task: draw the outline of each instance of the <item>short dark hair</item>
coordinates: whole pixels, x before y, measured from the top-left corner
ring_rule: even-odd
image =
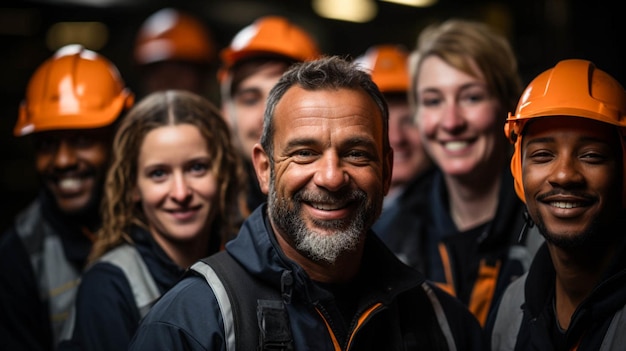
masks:
[[[388,134],[388,106],[384,96],[372,80],[370,74],[366,73],[355,63],[339,56],[325,56],[316,60],[297,63],[282,75],[280,79],[270,92],[265,110],[263,128],[260,143],[269,157],[271,165],[273,162],[273,135],[275,131],[273,117],[277,104],[289,88],[296,85],[306,90],[314,91],[328,89],[359,89],[364,91],[369,95],[379,108],[383,121],[383,150],[385,154],[391,149]]]

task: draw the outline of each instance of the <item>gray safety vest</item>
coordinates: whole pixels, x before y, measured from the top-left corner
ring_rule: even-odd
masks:
[[[136,305],[142,318],[146,315],[154,303],[161,295],[159,290],[147,266],[143,260],[140,254],[135,247],[129,244],[123,244],[120,246],[116,247],[99,258],[96,262],[106,262],[114,265],[122,270],[132,290]],[[69,318],[61,334],[60,340],[70,339],[73,333],[75,322],[75,315],[74,306],[72,306]]]
[[[503,295],[500,305],[497,312],[491,339],[491,349],[501,351],[513,351],[517,340],[517,336],[523,319],[523,314],[522,305],[525,301],[525,292],[524,288],[528,272],[510,284]],[[626,311],[626,305],[623,308],[615,313],[598,351],[623,351],[626,344]]]
[[[43,218],[40,201],[35,201],[17,216],[15,225],[16,231],[26,248],[32,265],[39,289],[40,299],[48,304],[54,345],[58,344],[64,326],[70,314],[70,310],[74,301],[81,273],[66,259],[61,239],[58,234]]]

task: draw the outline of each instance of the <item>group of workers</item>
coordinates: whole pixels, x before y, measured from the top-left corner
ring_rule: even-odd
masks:
[[[12,134],[33,140],[35,167],[42,183],[38,195],[0,239],[0,348],[8,350],[513,350],[620,350],[625,343],[626,237],[619,234],[626,206],[626,91],[614,77],[583,58],[564,58],[523,86],[515,53],[506,38],[485,23],[454,17],[418,32],[413,50],[392,42],[373,45],[356,58],[323,54],[313,35],[283,16],[263,16],[240,30],[219,54],[204,23],[188,13],[168,7],[147,18],[137,36],[134,57],[143,83],[137,92],[129,88],[113,61],[76,43],[62,48],[39,66],[30,79]],[[208,92],[214,80],[220,99]]]

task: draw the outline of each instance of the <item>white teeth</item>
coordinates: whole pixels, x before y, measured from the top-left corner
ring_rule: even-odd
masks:
[[[78,178],[63,178],[65,179],[61,179],[58,183],[59,188],[64,191],[74,191],[78,190],[81,186],[82,184],[82,180]]]
[[[581,204],[577,203],[567,202],[552,202],[551,205],[552,206],[559,208],[563,208],[567,209],[577,207]]]
[[[340,206],[333,206],[330,204],[320,204],[312,203],[312,206],[317,209],[324,210],[328,211],[333,210],[340,208]]]
[[[457,151],[462,149],[466,147],[470,143],[463,141],[451,141],[453,142],[448,142],[444,143],[444,147],[448,150],[453,151]]]

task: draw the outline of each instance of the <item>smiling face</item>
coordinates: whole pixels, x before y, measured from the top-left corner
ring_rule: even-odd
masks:
[[[269,193],[269,214],[275,230],[300,253],[309,259],[331,263],[344,253],[352,251],[361,244],[366,232],[381,212],[382,200],[389,187],[392,153],[383,155],[383,124],[378,107],[365,92],[347,89],[308,91],[294,85],[285,94],[277,105],[274,116],[274,159],[272,165],[260,145],[256,145],[254,151],[255,167],[264,191]]]
[[[110,145],[113,132],[111,128],[101,128],[97,129],[50,131],[34,134],[36,169],[41,178],[44,185],[54,197],[56,204],[61,211],[67,214],[84,214],[84,210],[97,210],[101,190],[110,156]]]
[[[197,128],[189,123],[159,127],[148,132],[141,146],[138,161],[137,184],[135,192],[135,200],[141,202],[141,206],[149,224],[150,231],[157,242],[166,249],[173,242],[203,242],[205,246],[210,232],[210,226],[214,218],[218,193],[216,180],[211,170],[211,161],[206,142]]]
[[[470,174],[478,174],[482,171],[496,169],[499,173],[508,149],[502,131],[505,117],[499,115],[500,105],[497,99],[490,94],[488,87],[481,74],[474,77],[451,66],[437,56],[428,56],[422,61],[416,83],[417,103],[416,121],[425,147],[435,162],[447,175],[462,176]],[[474,63],[470,61],[475,72],[480,72]]]
[[[248,162],[251,158],[252,147],[259,141],[261,135],[263,123],[263,117],[267,98],[271,89],[289,66],[280,60],[275,62],[266,62],[255,68],[254,72],[240,82],[233,93],[232,99],[226,101],[223,109],[223,113],[226,119],[230,124],[234,131],[236,141],[240,146],[242,151],[242,155]]]
[[[398,99],[388,99],[389,113],[389,139],[394,152],[394,159],[392,177],[392,187],[401,187],[406,185],[410,182],[421,172],[430,167],[431,162],[422,145],[421,138],[419,131],[413,121],[413,116],[407,101]]]
[[[530,121],[525,129],[522,147],[522,176],[527,205],[530,214],[548,241],[560,247],[579,247],[593,241],[602,240],[604,236],[613,231],[606,231],[622,212],[621,146],[614,126],[583,118],[561,117],[549,117]]]

